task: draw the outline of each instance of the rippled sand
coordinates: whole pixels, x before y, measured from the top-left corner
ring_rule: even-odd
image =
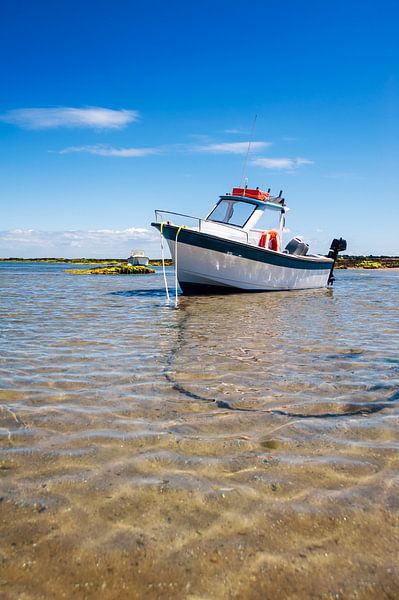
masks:
[[[399,459],[399,343],[398,272],[339,272],[334,290],[181,299],[178,311],[165,307],[161,276],[79,278],[66,275],[61,265],[9,265],[1,270],[0,346],[1,535],[0,540],[0,599],[80,598],[258,599],[399,598]]]

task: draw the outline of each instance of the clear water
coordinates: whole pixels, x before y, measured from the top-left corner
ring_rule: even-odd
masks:
[[[66,273],[67,264],[0,263],[0,485],[1,489],[0,586],[7,598],[186,598],[190,599],[257,598],[399,598],[399,474],[399,344],[398,271],[338,271],[334,290],[181,298],[177,311],[166,306],[161,272],[145,276],[76,276]]]

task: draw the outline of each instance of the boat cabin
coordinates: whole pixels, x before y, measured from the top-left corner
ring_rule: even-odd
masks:
[[[132,252],[130,256],[129,256],[127,260],[128,264],[135,266],[148,266],[149,262],[149,257],[145,256],[145,254],[143,250],[137,249],[136,250],[132,250]]]
[[[233,188],[233,192],[221,196],[216,205],[201,224],[201,231],[226,238],[239,241],[245,241],[250,244],[278,251],[282,251],[282,237],[285,221],[285,214],[288,209],[281,195],[272,197],[269,192],[264,192],[258,188],[254,189],[242,188]],[[264,228],[255,228],[261,222]],[[266,214],[268,219],[262,219]]]

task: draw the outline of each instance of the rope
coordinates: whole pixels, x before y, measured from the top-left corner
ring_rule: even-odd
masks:
[[[165,262],[164,255],[163,234],[163,230],[164,222],[162,222],[160,227],[161,247],[162,265],[164,282],[165,286],[167,300],[166,298],[166,303],[170,303],[170,297],[169,293],[167,280],[166,275]]]
[[[178,244],[178,236],[180,232],[185,226],[183,225],[178,228],[175,239],[175,269],[175,308],[179,307],[178,306],[178,280],[177,269],[178,265],[177,261],[178,249],[177,242]]]

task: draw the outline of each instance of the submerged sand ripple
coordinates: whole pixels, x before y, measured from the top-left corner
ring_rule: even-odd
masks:
[[[399,594],[398,535],[399,497],[399,357],[399,311],[391,296],[399,277],[394,273],[340,273],[338,286],[332,291],[203,298],[182,298],[178,312],[164,308],[159,280],[73,279],[52,268],[43,275],[32,271],[22,287],[20,270],[3,273],[0,370],[1,500],[0,582],[3,598],[172,598],[192,600],[290,598],[397,598]]]

